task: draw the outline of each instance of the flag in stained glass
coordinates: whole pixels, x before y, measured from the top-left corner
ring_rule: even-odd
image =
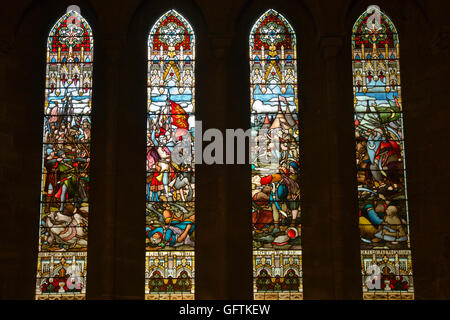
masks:
[[[301,228],[299,175],[300,171],[299,154],[299,136],[296,35],[290,24],[280,13],[270,9],[258,19],[251,30],[249,42],[250,68],[251,128],[257,143],[253,143],[251,148],[252,191],[253,275],[253,285],[254,299],[298,300],[303,298]]]
[[[152,28],[148,40],[148,83],[146,177],[146,215],[145,298],[149,300],[194,300],[195,260],[195,189],[194,150],[193,146],[195,119],[195,36],[191,26],[184,17],[174,10],[170,10],[158,19]]]
[[[81,15],[78,7],[72,5],[52,28],[49,35],[47,45],[47,61],[42,152],[42,175],[40,207],[39,246],[35,298],[40,299],[84,299],[86,294],[87,250],[89,201],[91,138],[92,77],[93,59],[93,37],[91,27]]]
[[[353,73],[354,113],[357,176],[359,211],[359,220],[363,297],[367,299],[414,299],[414,292],[410,241],[403,127],[403,113],[400,76],[399,56],[399,40],[397,31],[389,17],[376,6],[370,6],[357,20],[352,29],[352,67]]]

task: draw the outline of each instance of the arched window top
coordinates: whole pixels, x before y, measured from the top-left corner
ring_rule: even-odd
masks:
[[[293,28],[283,16],[270,8],[254,24],[249,37],[251,127],[259,146],[252,145],[251,181],[253,252],[253,269],[254,299],[259,300],[267,299],[296,300],[303,298],[302,271],[302,262],[299,173],[300,169],[299,154],[300,150],[297,87],[296,37]],[[282,149],[278,149],[278,136],[284,140]],[[262,144],[272,145],[270,153]]]
[[[159,18],[151,29],[148,40],[148,70],[147,87],[148,91],[146,178],[146,213],[145,299],[153,300],[160,299],[181,300],[194,299],[195,281],[195,177],[193,158],[188,156],[189,143],[194,152],[195,110],[195,39],[193,29],[186,19],[174,10],[170,10]],[[185,157],[181,164],[173,161],[181,148]]]
[[[57,21],[51,30],[48,39],[48,50],[51,52],[78,52],[82,51],[89,52],[93,50],[93,36],[91,27],[86,20],[82,17],[80,13],[74,10],[70,10]]]
[[[80,9],[76,6],[70,6],[67,11],[56,23],[50,31],[47,43],[47,62],[43,124],[41,189],[38,256],[36,284],[36,299],[84,299],[86,294],[87,256],[90,177],[91,141],[92,78],[93,62],[93,38],[90,26],[80,14]]]
[[[192,59],[194,55],[195,37],[194,32],[192,27],[184,17],[176,11],[172,9],[167,12],[168,13],[163,14],[153,26],[150,32],[148,40],[149,51],[177,51],[182,48],[181,52],[192,51]]]
[[[296,42],[296,37],[293,28],[285,17],[273,9],[269,9],[255,22],[250,34],[250,42],[253,46],[253,50],[261,50],[264,46],[264,50],[280,50],[283,46],[283,49],[290,49],[295,48]]]
[[[359,220],[361,259],[363,282],[362,290],[364,299],[414,299],[414,291],[409,222],[405,154],[404,144],[402,100],[400,74],[399,44],[397,32],[391,20],[376,6],[370,6],[357,20],[352,31],[352,68],[353,72],[354,116],[357,174],[358,210],[357,215]]]
[[[366,47],[375,45],[378,48],[395,48],[398,44],[398,36],[397,31],[392,21],[386,14],[381,11],[379,7],[372,5],[374,6],[369,6],[367,10],[359,16],[354,25],[352,31],[352,45],[356,48],[360,48],[364,45]]]

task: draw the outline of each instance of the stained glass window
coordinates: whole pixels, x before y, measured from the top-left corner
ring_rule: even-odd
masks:
[[[39,236],[39,248],[37,268],[36,299],[84,299],[86,294],[87,250],[88,217],[89,205],[91,118],[93,50],[93,41],[92,30],[87,22],[80,14],[79,7],[71,6],[52,28],[47,41],[47,60],[42,153],[42,173]]]
[[[249,42],[250,66],[251,128],[257,143],[252,144],[252,165],[252,221],[253,243],[253,290],[255,299],[266,299],[295,300],[303,298],[302,272],[302,261],[299,176],[300,172],[299,153],[299,125],[298,116],[296,35],[288,21],[279,13],[273,10],[268,10],[256,22],[251,30]]]
[[[352,29],[352,58],[354,103],[354,111],[359,217],[361,260],[364,299],[414,299],[414,293],[410,244],[403,129],[403,113],[400,82],[399,51],[399,39],[394,23],[376,6],[370,6],[358,19]]]
[[[195,193],[193,155],[193,146],[195,119],[195,36],[192,28],[185,18],[174,10],[170,10],[158,19],[152,28],[148,40],[148,76],[147,83],[148,89],[146,175],[146,244],[145,271],[145,298],[150,300],[161,299],[179,300],[194,299],[194,277],[195,213]]]

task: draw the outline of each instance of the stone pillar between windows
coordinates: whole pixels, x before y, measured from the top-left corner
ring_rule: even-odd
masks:
[[[94,56],[92,130],[92,165],[91,172],[92,182],[90,203],[92,208],[89,219],[87,299],[111,299],[115,298],[117,284],[115,280],[116,270],[116,250],[118,239],[116,234],[117,218],[117,205],[116,198],[118,190],[117,177],[119,173],[117,169],[118,142],[117,119],[120,109],[118,105],[119,91],[119,81],[118,64],[120,52],[120,41],[117,36],[95,37]],[[98,31],[93,35],[101,33]]]
[[[361,299],[361,281],[359,259],[359,241],[357,213],[356,182],[350,177],[356,177],[353,123],[351,65],[349,49],[350,45],[349,38],[336,35],[320,38],[320,56],[322,63],[322,84],[324,93],[321,100],[321,110],[323,123],[322,128],[324,135],[323,147],[326,148],[324,155],[327,159],[323,169],[327,183],[324,196],[325,206],[321,215],[325,223],[323,227],[315,230],[322,240],[327,242],[321,244],[329,247],[325,255],[316,256],[322,266],[327,266],[324,274],[331,283],[325,296],[317,296],[317,298],[346,299]],[[305,287],[309,281],[305,280]]]

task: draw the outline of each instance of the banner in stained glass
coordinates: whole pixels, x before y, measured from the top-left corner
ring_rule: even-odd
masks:
[[[145,299],[150,300],[194,300],[195,260],[195,173],[193,161],[194,145],[195,111],[195,36],[191,26],[184,17],[174,10],[170,10],[158,19],[152,28],[148,40],[148,83],[146,178],[146,250],[145,273]]]

